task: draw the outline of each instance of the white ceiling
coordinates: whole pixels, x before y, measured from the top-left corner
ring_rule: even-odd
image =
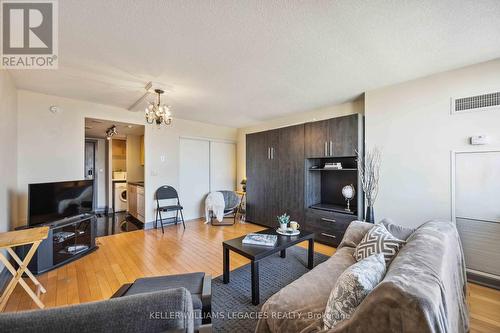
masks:
[[[345,102],[354,99],[365,91],[387,85],[500,57],[500,1],[403,0],[383,1],[327,0],[323,1],[233,0],[204,1],[192,0],[91,0],[59,0],[59,70],[38,70],[12,71],[18,88],[129,108],[142,94],[145,83],[151,80],[159,83],[168,90],[166,100],[173,108],[174,117],[239,127],[287,114]]]
[[[106,138],[106,130],[114,125],[116,126],[117,134],[112,138],[118,138],[123,139],[127,137],[127,135],[144,135],[144,125],[139,125],[119,122],[104,120],[89,118],[85,118],[85,138]]]

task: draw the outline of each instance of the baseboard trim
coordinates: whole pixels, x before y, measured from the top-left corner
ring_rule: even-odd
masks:
[[[163,218],[163,223],[164,227],[167,227],[175,224],[175,217],[170,217],[172,218]],[[155,221],[149,221],[151,222],[146,222],[144,225],[144,230],[153,229],[154,229],[155,223]],[[185,221],[186,224],[195,221],[199,221],[200,219],[199,217],[198,219],[186,220]],[[161,229],[160,221],[158,221],[158,229]],[[182,224],[182,220],[178,219],[178,224]]]
[[[467,280],[470,282],[474,283],[491,288],[495,289],[500,290],[500,276],[498,279],[478,273],[472,272],[468,270],[467,273]]]
[[[94,211],[96,214],[108,214],[112,213],[112,210],[108,207],[107,206],[105,207],[96,208]]]

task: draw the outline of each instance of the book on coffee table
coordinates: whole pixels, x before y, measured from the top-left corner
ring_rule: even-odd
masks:
[[[275,246],[275,245],[277,241],[277,236],[275,235],[253,233],[246,235],[244,239],[242,241],[243,244],[255,245],[270,246]]]

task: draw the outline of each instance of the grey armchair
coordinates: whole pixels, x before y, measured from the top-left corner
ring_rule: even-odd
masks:
[[[240,202],[240,198],[236,192],[232,191],[224,190],[220,190],[222,191],[217,191],[223,194],[225,204],[224,213],[224,217],[228,216],[233,215],[233,222],[230,224],[234,224],[236,222],[237,212]],[[214,225],[228,225],[228,223],[222,222],[217,222],[219,221],[213,219],[213,216],[211,216],[211,224]]]
[[[117,332],[121,333],[134,332],[194,332],[194,317],[192,298],[190,292],[184,288],[176,288],[156,292],[146,293],[100,301],[58,308],[10,313],[0,313],[0,331],[13,333],[20,332],[26,333],[53,332],[63,333],[78,332]]]

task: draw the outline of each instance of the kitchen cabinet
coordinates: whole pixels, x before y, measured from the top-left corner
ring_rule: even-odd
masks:
[[[145,202],[144,187],[133,183],[129,183],[127,187],[127,195],[128,213],[138,220],[144,223],[145,219]]]
[[[143,134],[140,138],[140,162],[141,166],[144,166],[145,164],[145,151],[144,140],[144,136]]]

